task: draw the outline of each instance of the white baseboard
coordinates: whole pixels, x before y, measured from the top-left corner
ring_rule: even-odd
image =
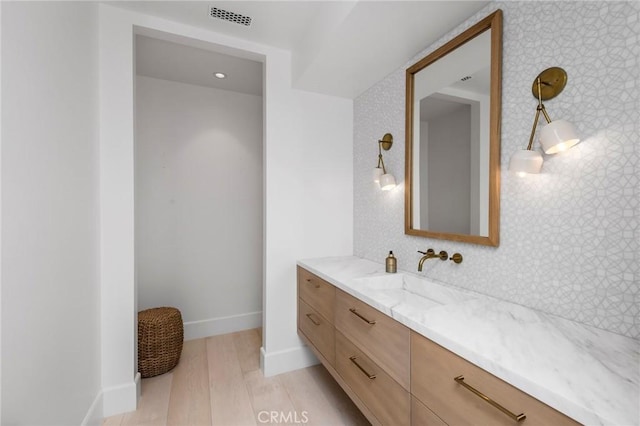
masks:
[[[103,389],[102,393],[103,397],[103,417],[107,417],[118,414],[136,410],[137,406],[137,397],[139,385],[139,379],[137,384],[135,377],[134,380],[128,383]]]
[[[213,318],[204,320],[184,322],[184,340],[191,340],[206,337],[230,333],[260,327],[262,326],[262,311],[225,317]]]
[[[139,372],[137,372],[135,377],[134,380],[136,387],[136,406],[137,406],[141,397],[141,373]]]
[[[103,393],[104,392],[100,391],[94,400],[80,426],[100,426],[103,422]]]
[[[265,377],[268,377],[303,368],[318,364],[318,360],[311,350],[306,346],[302,346],[274,352],[266,353],[263,346],[260,350],[260,363],[261,369]]]

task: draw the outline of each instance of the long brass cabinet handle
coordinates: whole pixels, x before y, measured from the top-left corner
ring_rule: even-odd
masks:
[[[461,375],[454,378],[455,381],[482,399],[501,411],[508,416],[514,420],[520,422],[526,419],[526,415],[523,413],[519,414],[515,414],[473,387],[463,381],[465,376]]]
[[[356,356],[352,356],[348,359],[354,364],[371,380],[375,379],[376,377],[376,375],[375,374],[371,374],[364,369],[357,361],[357,357]]]
[[[309,285],[310,284],[314,285],[315,288],[320,288],[320,284],[318,283],[316,283],[314,284],[311,278],[307,278],[306,281]]]
[[[306,315],[312,323],[313,323],[317,326],[321,325],[321,323],[313,318],[313,316],[316,316],[312,313],[307,313]]]
[[[371,325],[377,324],[375,320],[370,320],[365,317],[361,314],[354,308],[349,308],[350,313],[351,312],[367,323]]]

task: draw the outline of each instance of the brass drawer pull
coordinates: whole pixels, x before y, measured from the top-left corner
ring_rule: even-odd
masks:
[[[373,321],[368,319],[358,312],[357,311],[355,308],[349,308],[350,313],[351,312],[367,323],[371,325],[377,324],[376,323],[376,321],[374,319]]]
[[[320,326],[321,324],[321,323],[313,318],[314,314],[312,313],[307,313],[306,315],[312,323],[313,323],[317,326]]]
[[[502,412],[514,420],[520,422],[526,419],[526,415],[523,413],[517,415],[502,406],[468,384],[464,382],[464,375],[459,376],[454,378],[456,382],[464,387]]]
[[[320,288],[320,284],[318,283],[316,283],[314,284],[311,278],[307,278],[306,281],[309,284],[313,284],[315,288]]]
[[[356,356],[352,356],[349,358],[351,362],[357,366],[368,378],[372,380],[376,378],[376,376],[377,375],[368,373],[357,361],[357,357]]]

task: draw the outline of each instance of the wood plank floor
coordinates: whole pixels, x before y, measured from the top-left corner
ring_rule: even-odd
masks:
[[[259,352],[261,345],[261,329],[254,329],[229,334],[194,340],[185,341],[180,361],[177,367],[170,372],[159,376],[142,380],[142,394],[137,411],[105,418],[102,426],[194,426],[209,425],[236,426],[272,424],[332,426],[337,425],[370,425],[366,419],[325,369],[320,365],[298,370],[265,379],[259,367]]]

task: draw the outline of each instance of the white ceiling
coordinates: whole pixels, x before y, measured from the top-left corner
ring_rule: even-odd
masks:
[[[156,78],[233,91],[262,97],[262,76],[263,64],[255,61],[212,51],[140,35],[136,35],[136,74]],[[225,73],[227,78],[219,79],[213,75],[217,72]]]
[[[375,83],[408,61],[418,53],[486,5],[490,1],[383,1],[366,0],[354,1],[269,1],[217,1],[123,1],[107,2],[112,5],[206,29],[227,35],[292,51],[294,88],[354,99]],[[253,18],[251,25],[246,26],[209,17],[209,5]],[[210,74],[212,65],[209,59],[200,65],[193,63],[193,67],[201,66]]]

